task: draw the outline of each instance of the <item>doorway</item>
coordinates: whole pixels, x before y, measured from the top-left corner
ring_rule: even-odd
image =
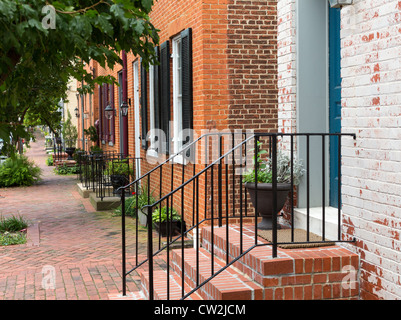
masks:
[[[330,8],[329,11],[329,133],[341,133],[341,50],[340,27],[341,18],[340,17],[340,8]],[[330,140],[329,156],[330,160],[330,206],[338,208],[341,204],[339,198],[339,164],[338,151],[339,153],[338,137],[331,137]]]

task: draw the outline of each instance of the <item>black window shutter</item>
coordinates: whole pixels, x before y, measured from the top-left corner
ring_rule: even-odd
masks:
[[[167,42],[162,43],[160,47],[160,111],[160,128],[165,134],[165,145],[163,146],[164,141],[160,141],[161,147],[162,148],[161,153],[169,153],[170,135],[169,129],[170,115],[170,48],[169,41],[165,41]]]
[[[161,128],[160,121],[161,103],[160,105],[160,66],[157,64],[153,66],[153,70],[154,100],[154,119],[155,129],[159,129]],[[155,54],[157,58],[157,61],[160,61],[159,47],[155,47]]]
[[[148,130],[147,107],[147,72],[143,64],[142,63],[142,58],[141,60],[141,117],[142,123],[141,142],[142,148],[146,150],[147,148],[147,134]]]
[[[99,140],[102,141],[103,139],[104,122],[103,115],[103,106],[102,87],[103,89],[102,85],[99,84],[98,86],[98,90],[99,100],[98,98],[99,106],[99,128]],[[83,116],[82,114],[81,116]]]
[[[182,126],[183,130],[189,129],[193,129],[193,99],[192,58],[192,30],[193,29],[189,28],[181,32],[181,46],[182,68],[182,109]],[[185,143],[192,141],[193,137],[186,137]],[[189,157],[189,152],[187,152],[186,156]]]
[[[111,120],[111,140],[114,146],[115,142],[115,117],[114,114]],[[110,102],[113,109],[115,108],[115,103],[114,84],[115,83],[111,84],[110,97]]]

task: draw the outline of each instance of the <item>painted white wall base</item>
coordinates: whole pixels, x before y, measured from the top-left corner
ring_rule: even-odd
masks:
[[[338,209],[333,207],[325,207],[325,238],[329,240],[338,240]],[[322,207],[313,207],[315,208],[310,208],[309,213],[310,232],[314,233],[318,235],[322,235]],[[295,228],[302,229],[306,230],[307,226],[307,208],[294,208],[294,224]]]

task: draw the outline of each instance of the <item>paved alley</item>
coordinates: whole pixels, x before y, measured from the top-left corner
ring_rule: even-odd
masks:
[[[76,190],[76,175],[64,176],[56,175],[53,171],[54,167],[48,167],[45,162],[47,157],[44,148],[44,136],[38,135],[37,141],[32,143],[26,155],[43,169],[42,182],[30,187],[0,189],[0,216],[20,215],[29,221],[29,231],[30,239],[23,245],[0,247],[0,300],[91,300],[108,299],[109,292],[115,294],[121,291],[121,233],[120,218],[111,216],[110,212],[95,212],[88,199],[83,199]],[[139,279],[135,276],[128,277],[128,291],[136,291]],[[127,256],[130,262],[130,253],[131,237],[127,234]]]

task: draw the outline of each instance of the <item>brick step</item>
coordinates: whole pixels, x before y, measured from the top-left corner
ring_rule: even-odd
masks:
[[[180,300],[182,297],[182,292],[181,279],[171,269],[169,275],[170,279],[169,284],[169,294],[167,291],[167,272],[163,270],[157,270],[153,272],[154,282],[154,300]],[[148,301],[149,297],[149,272],[139,271],[140,279],[141,277],[142,292],[144,296]],[[187,300],[202,300],[202,297],[196,292],[188,296]],[[184,284],[184,288],[185,292],[189,292],[192,289],[187,286],[189,285]]]
[[[254,283],[249,279],[239,272],[232,268],[228,268],[213,279],[200,289],[192,294],[186,299],[191,300],[247,300],[262,299],[262,288]],[[169,276],[170,280],[169,286],[170,290],[169,295],[169,300],[178,300],[182,298],[182,277],[181,279],[182,254],[181,249],[171,251]],[[184,266],[185,270],[184,295],[196,287],[197,270],[196,265],[196,252],[194,248],[188,249],[184,249]],[[164,270],[158,270],[153,272],[154,280],[154,300],[167,300],[167,272]],[[199,252],[199,283],[201,283],[211,276],[211,255],[205,250],[201,248]],[[149,276],[148,272],[144,270],[139,270],[143,294],[147,300],[149,297]],[[214,259],[215,272],[219,271],[225,264],[218,259]]]
[[[229,267],[199,289],[199,294],[206,300],[257,300],[262,299],[262,288],[233,268]],[[197,258],[195,249],[184,249],[184,258],[185,282],[192,288],[196,288],[196,280],[199,276],[199,284],[208,279],[211,275],[212,268],[211,259],[211,254],[202,248],[200,248],[199,255],[199,270],[197,270]],[[173,250],[172,254],[171,265],[181,280],[182,254],[181,250]],[[224,267],[225,263],[216,258],[214,260],[214,272],[216,273]]]
[[[299,300],[320,299],[358,299],[359,284],[356,276],[349,272],[357,273],[359,269],[359,256],[352,252],[338,245],[324,247],[289,249],[278,249],[278,257],[273,259],[271,246],[261,246],[254,249],[232,265],[264,288],[264,299],[274,300],[279,299],[295,299]],[[227,248],[226,237],[226,227],[213,229],[214,248],[213,253],[225,261]],[[239,226],[230,226],[229,239],[229,260],[240,256],[240,237]],[[250,248],[255,242],[254,226],[243,226],[243,250]],[[202,231],[202,246],[211,252],[211,237],[212,233],[210,227],[204,227]],[[350,279],[349,283],[344,284],[344,279]],[[265,242],[261,239],[258,243]]]

